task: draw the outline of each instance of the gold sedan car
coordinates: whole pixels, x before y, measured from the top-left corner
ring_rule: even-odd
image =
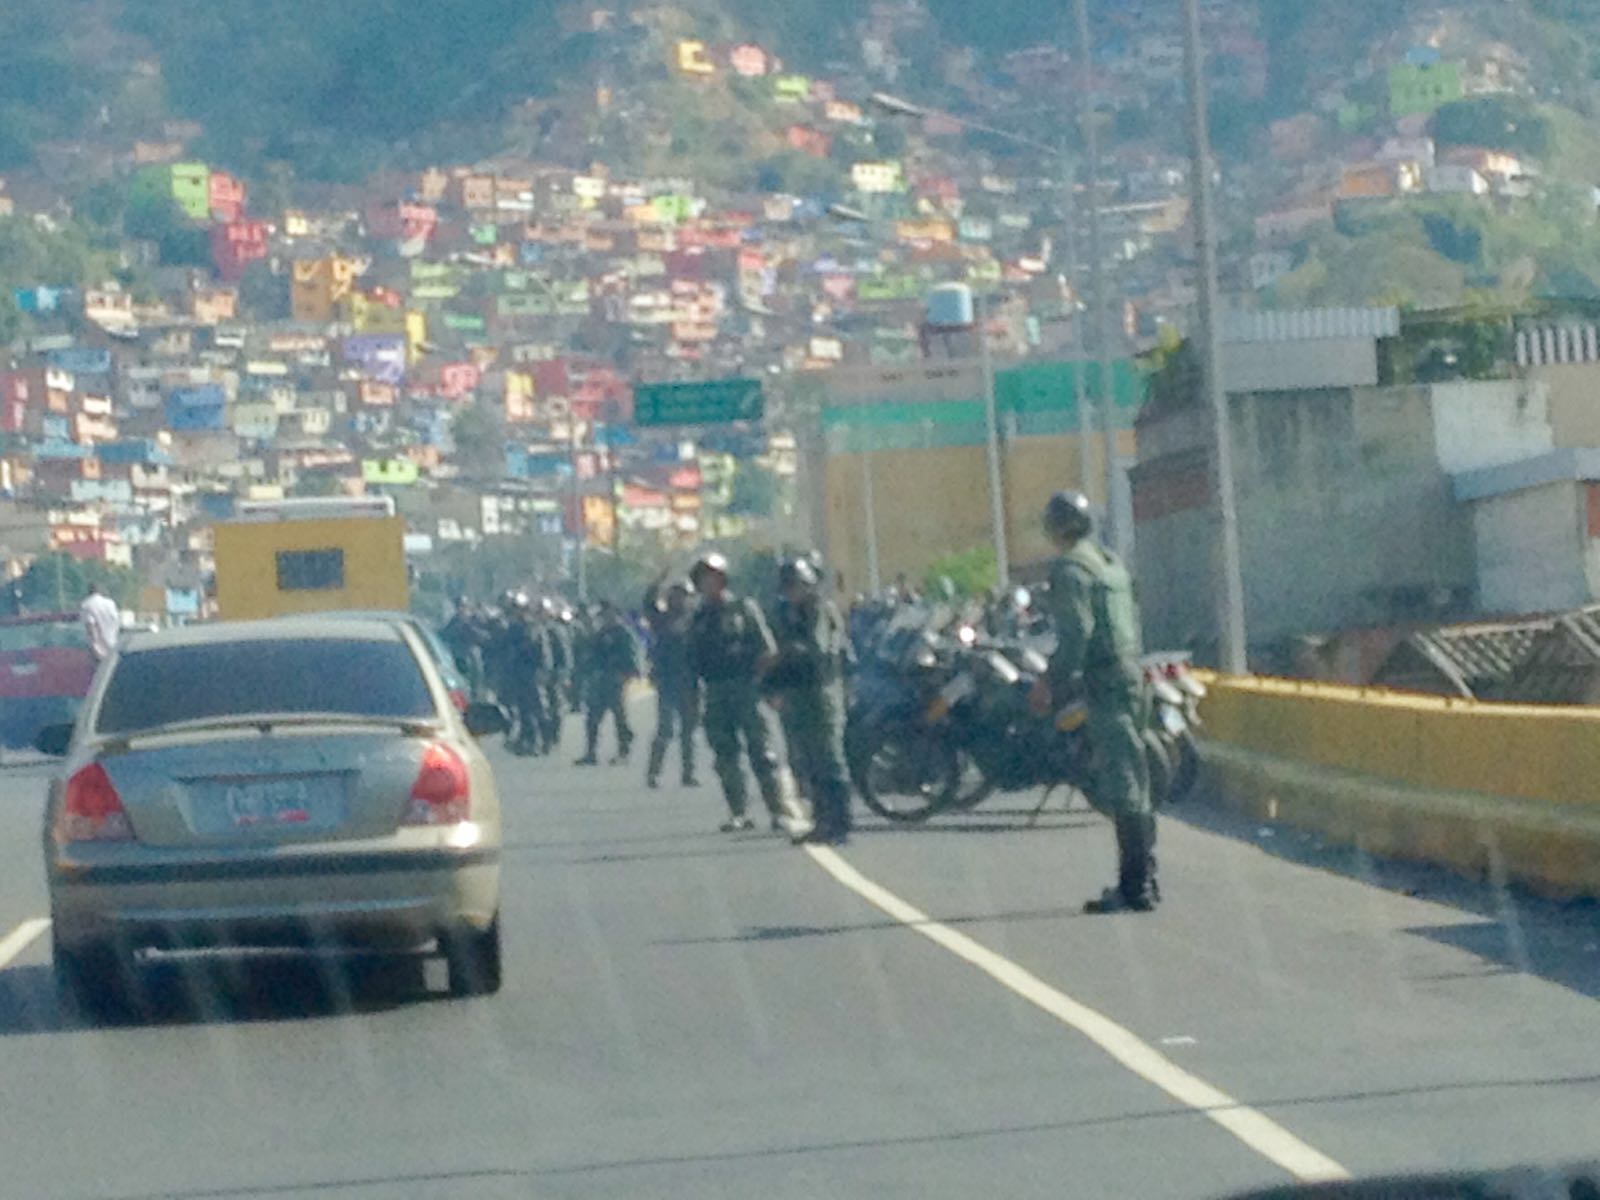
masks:
[[[102,666],[74,726],[52,726],[40,734],[38,748],[65,758],[49,789],[44,836],[56,977],[69,996],[94,1011],[126,1002],[138,951],[144,948],[326,946],[441,951],[455,995],[494,993],[501,981],[499,902],[500,809],[492,772],[475,738],[504,728],[499,709],[478,705],[459,713],[417,632],[394,620],[303,617],[261,622],[223,623],[134,636]]]

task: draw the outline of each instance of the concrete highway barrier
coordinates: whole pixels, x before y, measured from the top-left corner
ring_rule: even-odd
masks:
[[[1516,881],[1549,896],[1600,895],[1600,709],[1501,705],[1276,679],[1216,677],[1204,705],[1203,753],[1219,802],[1260,819],[1279,821],[1388,857],[1439,863],[1474,877]]]

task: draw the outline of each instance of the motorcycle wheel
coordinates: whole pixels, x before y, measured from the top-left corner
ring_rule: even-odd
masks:
[[[965,812],[976,808],[995,794],[998,789],[984,774],[979,766],[964,754],[957,754],[955,782],[948,805],[948,810]]]
[[[1167,805],[1173,794],[1174,769],[1166,741],[1152,730],[1147,730],[1143,735],[1150,787],[1150,798],[1152,810],[1159,811]]]
[[[1192,732],[1185,732],[1172,743],[1171,750],[1173,765],[1173,775],[1171,797],[1173,801],[1182,801],[1189,797],[1198,781],[1201,763],[1196,739]]]
[[[960,778],[955,754],[916,732],[890,728],[856,735],[848,757],[852,780],[869,810],[895,823],[921,823],[947,806]],[[917,786],[912,792],[900,789],[895,775],[910,768],[917,771]]]

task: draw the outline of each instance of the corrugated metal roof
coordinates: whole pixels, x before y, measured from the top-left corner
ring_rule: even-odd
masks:
[[[1591,323],[1576,324],[1571,322],[1554,325],[1521,327],[1516,332],[1516,360],[1519,367],[1526,368],[1550,364],[1589,363],[1600,361],[1600,328]]]
[[[1531,704],[1573,705],[1594,703],[1600,695],[1600,605],[1570,612],[1555,620],[1551,628],[1542,635],[1517,670],[1495,694],[1494,699]]]
[[[1261,342],[1273,343],[1306,340],[1395,337],[1400,333],[1400,312],[1396,307],[1360,307],[1265,311],[1231,311],[1223,314],[1221,336],[1224,343]]]
[[[1541,639],[1554,627],[1551,617],[1523,621],[1447,626],[1411,635],[1394,650],[1375,674],[1372,682],[1385,686],[1441,694],[1452,694],[1478,698],[1495,695],[1518,670]]]

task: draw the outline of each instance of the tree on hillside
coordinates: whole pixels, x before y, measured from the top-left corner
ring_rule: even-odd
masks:
[[[767,518],[773,516],[778,507],[782,489],[781,480],[774,471],[755,462],[746,462],[739,465],[733,480],[731,496],[727,508],[730,514]]]
[[[38,557],[20,580],[22,604],[30,611],[74,611],[92,582],[125,608],[137,605],[140,580],[136,573],[128,568],[95,561],[81,562],[66,553],[57,552]]]
[[[946,593],[946,580],[956,597],[973,597],[983,595],[998,584],[998,563],[993,545],[982,545],[965,551],[943,555],[933,561],[927,569],[923,586],[925,592],[936,596]]]
[[[453,459],[463,474],[474,479],[499,479],[505,473],[506,433],[503,417],[487,405],[475,404],[461,410],[451,422],[451,434],[455,449]]]
[[[1433,122],[1433,135],[1440,146],[1480,146],[1496,150],[1542,157],[1549,152],[1553,143],[1553,131],[1550,121],[1536,110],[1530,101],[1520,97],[1495,95],[1475,97],[1448,104],[1438,109]]]
[[[205,266],[211,262],[209,233],[189,218],[170,196],[138,196],[129,203],[123,215],[123,226],[127,236],[156,242],[161,263],[170,266]]]
[[[102,103],[110,98],[106,65],[72,53],[69,38],[83,14],[60,0],[6,0],[0,7],[0,170],[30,162],[37,144],[47,139],[77,136]]]

